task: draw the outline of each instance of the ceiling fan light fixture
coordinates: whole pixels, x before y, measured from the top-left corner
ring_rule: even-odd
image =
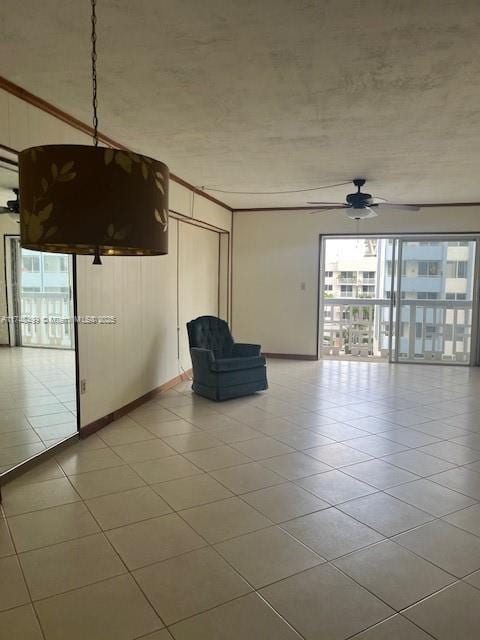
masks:
[[[350,219],[357,220],[362,220],[374,217],[377,217],[377,214],[371,207],[365,206],[361,207],[352,207],[347,209],[347,215]]]

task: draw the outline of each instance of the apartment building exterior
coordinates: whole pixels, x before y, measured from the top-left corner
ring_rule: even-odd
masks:
[[[377,240],[360,240],[357,247],[356,254],[353,258],[347,246],[325,264],[325,284],[324,291],[326,297],[339,298],[360,298],[375,297],[377,288]]]

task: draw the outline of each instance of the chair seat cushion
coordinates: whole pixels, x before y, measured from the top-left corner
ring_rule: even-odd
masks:
[[[210,365],[212,371],[219,372],[236,371],[260,367],[264,367],[266,362],[264,357],[260,356],[253,356],[251,357],[241,357],[229,358],[215,359]]]

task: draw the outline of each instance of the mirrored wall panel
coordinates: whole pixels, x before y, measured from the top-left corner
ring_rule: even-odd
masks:
[[[31,458],[41,454],[77,432],[76,385],[76,363],[73,298],[74,294],[72,256],[39,252],[23,249],[20,244],[17,202],[18,173],[14,158],[0,148],[0,477]]]

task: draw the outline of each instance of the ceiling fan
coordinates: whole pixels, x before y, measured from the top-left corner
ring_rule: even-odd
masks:
[[[14,187],[13,192],[15,193],[16,199],[14,200],[9,200],[6,202],[6,206],[0,206],[0,214],[9,214],[11,218],[18,222],[19,222],[19,189]]]
[[[405,211],[412,212],[420,210],[420,206],[409,204],[402,204],[392,203],[380,198],[375,198],[370,194],[360,192],[366,181],[367,180],[358,178],[353,180],[353,184],[357,187],[357,192],[346,195],[346,203],[316,202],[311,202],[307,203],[315,206],[316,210],[310,213],[316,213],[321,211],[338,210],[345,210],[348,217],[354,220],[361,220],[375,217],[383,210]]]

